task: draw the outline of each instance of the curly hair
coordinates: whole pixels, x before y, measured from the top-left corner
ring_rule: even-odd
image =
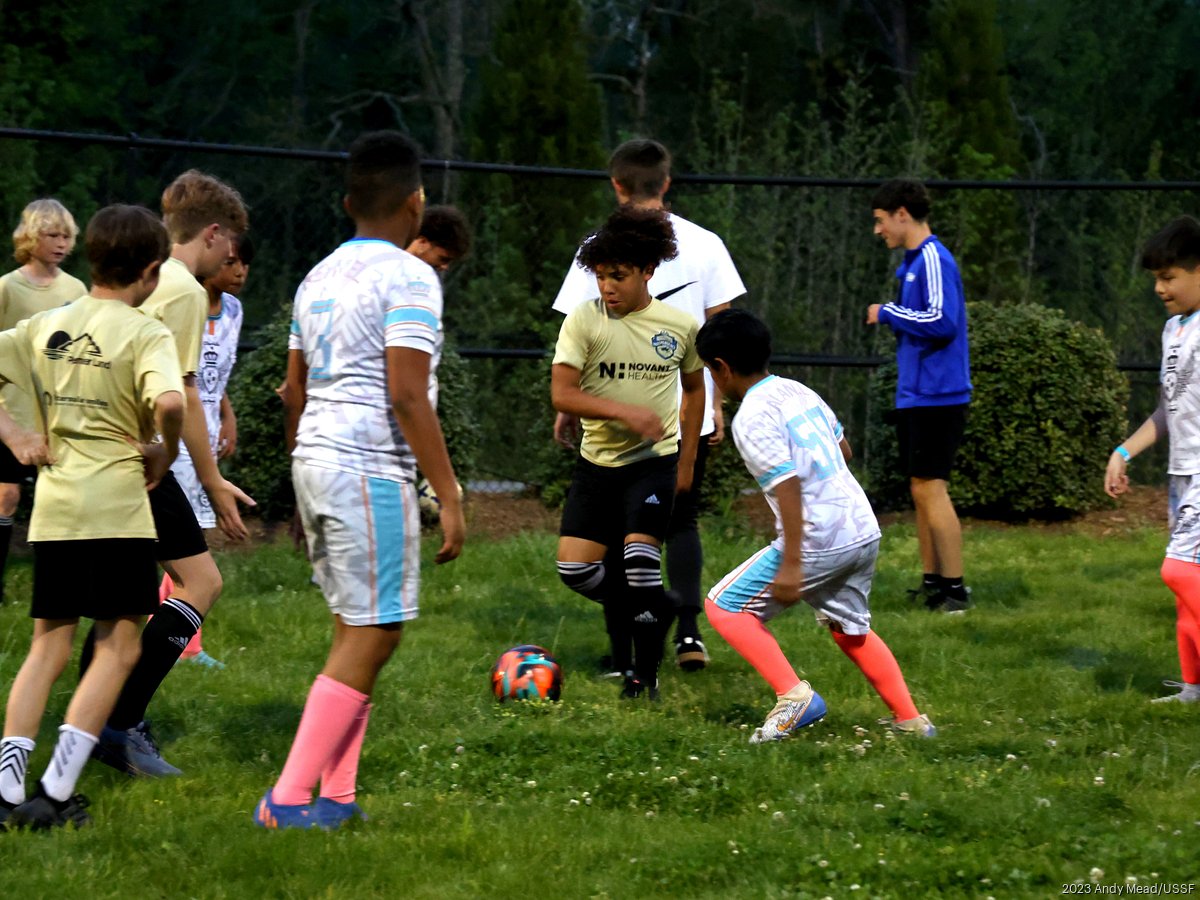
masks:
[[[678,254],[674,232],[666,210],[639,208],[631,205],[621,207],[611,215],[602,228],[586,237],[578,255],[578,265],[593,272],[599,265],[627,265],[643,270],[655,268],[662,262],[675,258]]]
[[[62,203],[52,198],[43,198],[31,202],[23,210],[19,224],[13,233],[14,256],[19,265],[24,265],[30,261],[40,235],[54,231],[65,232],[69,238],[68,254],[74,249],[79,230],[73,216]]]

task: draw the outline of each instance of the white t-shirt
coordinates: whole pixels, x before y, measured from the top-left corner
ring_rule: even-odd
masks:
[[[876,539],[882,533],[866,495],[846,465],[839,446],[844,431],[839,421],[819,395],[799,382],[770,375],[749,389],[732,423],[733,439],[751,475],[756,479],[776,517],[776,549],[783,550],[783,529],[774,487],[792,476],[801,481],[804,527],[801,548],[803,554],[821,554],[847,549]]]
[[[421,260],[384,240],[354,239],[340,246],[308,274],[296,293],[288,348],[302,350],[308,369],[306,404],[299,426],[294,457],[317,466],[396,481],[414,481],[416,460],[391,411],[385,356],[387,347],[404,347],[435,355],[442,315],[442,291],[435,271]]]
[[[237,347],[243,320],[243,308],[239,299],[228,293],[222,293],[221,310],[216,316],[209,315],[205,322],[201,343],[200,357],[196,377],[196,385],[204,411],[211,450],[215,458],[217,453],[220,424],[220,405],[227,388],[232,369],[237,357]],[[171,468],[178,473],[184,467],[190,467],[192,463],[185,447],[180,443],[179,455]]]
[[[718,235],[674,214],[667,214],[675,233],[678,256],[659,265],[647,285],[651,295],[669,305],[689,313],[703,326],[708,309],[731,302],[747,292],[724,243]],[[580,267],[576,257],[553,304],[553,309],[566,316],[581,303],[600,297],[594,273]],[[701,431],[705,436],[715,429],[712,408],[713,386],[706,368],[705,372],[706,394],[705,417]]]
[[[1168,473],[1174,475],[1191,475],[1200,473],[1200,352],[1200,315],[1193,314],[1187,317],[1175,316],[1168,320],[1162,334],[1163,352],[1160,373],[1163,403],[1166,409],[1169,444]]]

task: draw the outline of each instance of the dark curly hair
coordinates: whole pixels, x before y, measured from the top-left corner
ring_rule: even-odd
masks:
[[[593,272],[599,265],[627,265],[643,270],[656,267],[662,262],[675,258],[678,253],[674,232],[665,210],[640,208],[628,204],[614,212],[602,228],[586,237],[578,255],[578,265]]]

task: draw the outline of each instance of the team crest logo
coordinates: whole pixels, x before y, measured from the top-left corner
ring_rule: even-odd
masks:
[[[660,357],[665,360],[670,359],[674,354],[678,346],[678,340],[673,336],[664,330],[654,335],[651,339],[650,343]]]
[[[202,355],[202,360],[203,364],[201,374],[205,391],[210,394],[215,393],[219,379],[218,354],[215,350],[206,350]]]

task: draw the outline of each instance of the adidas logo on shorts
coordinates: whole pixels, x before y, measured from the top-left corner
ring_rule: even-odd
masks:
[[[660,505],[660,501],[654,493],[645,500],[645,504],[654,505]]]

